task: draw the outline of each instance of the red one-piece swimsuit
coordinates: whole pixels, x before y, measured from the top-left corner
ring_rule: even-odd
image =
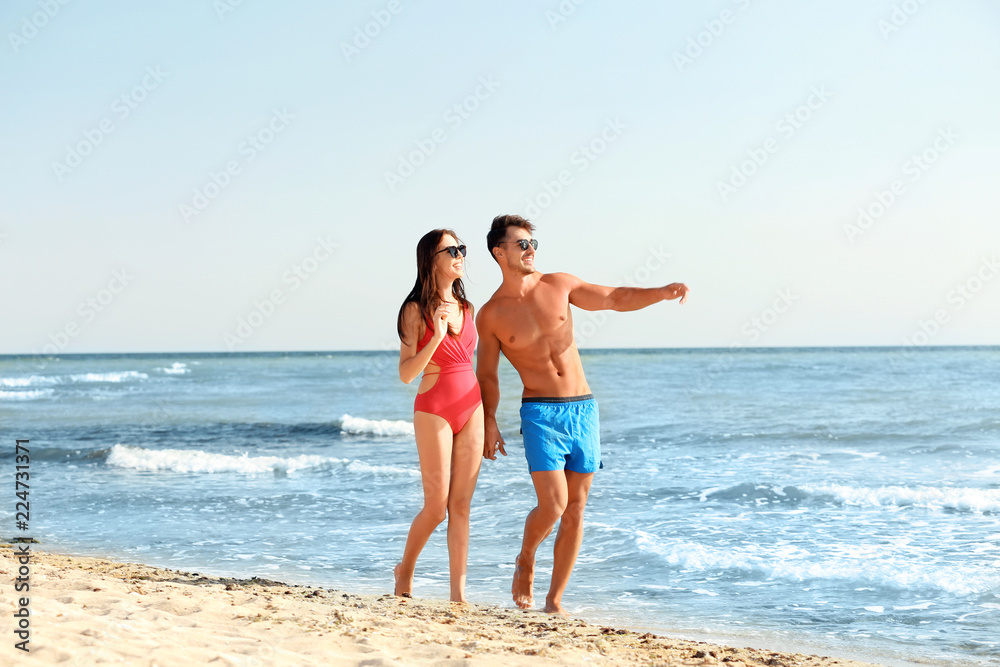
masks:
[[[440,368],[438,380],[429,390],[416,396],[413,410],[442,416],[449,424],[453,433],[457,433],[463,428],[477,408],[482,403],[480,389],[473,367],[472,361],[478,338],[474,323],[470,323],[470,310],[466,307],[459,337],[447,334],[438,346],[430,360]],[[434,330],[431,322],[426,320],[426,333],[417,344],[417,352],[424,348],[432,338]]]

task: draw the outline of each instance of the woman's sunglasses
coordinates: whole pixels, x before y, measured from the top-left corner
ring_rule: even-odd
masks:
[[[449,246],[438,251],[434,254],[439,254],[443,252],[448,252],[452,258],[457,258],[460,253],[464,258],[467,254],[467,248],[464,244],[459,246]]]
[[[537,250],[538,246],[538,241],[535,239],[520,239],[513,241],[504,241],[500,243],[517,243],[522,251],[526,251],[530,245],[531,249]]]

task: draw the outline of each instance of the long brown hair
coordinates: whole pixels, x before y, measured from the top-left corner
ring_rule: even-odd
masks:
[[[445,234],[451,235],[457,243],[462,244],[453,230],[446,229],[434,229],[419,239],[416,249],[417,269],[417,277],[413,287],[401,306],[397,318],[397,332],[400,340],[405,340],[403,328],[404,311],[410,302],[416,302],[425,320],[431,320],[432,315],[440,300],[436,276],[433,269],[438,245]],[[452,287],[452,295],[464,310],[472,307],[466,296],[463,281],[459,278],[454,281]],[[449,327],[449,334],[457,337],[458,333]]]

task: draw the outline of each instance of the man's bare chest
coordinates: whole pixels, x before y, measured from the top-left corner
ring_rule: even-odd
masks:
[[[525,302],[505,304],[499,313],[498,322],[495,331],[503,349],[512,352],[526,351],[538,346],[572,337],[572,322],[568,302],[555,302],[546,303]]]

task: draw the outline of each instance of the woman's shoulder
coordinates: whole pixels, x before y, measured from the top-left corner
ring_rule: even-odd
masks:
[[[402,319],[404,329],[415,330],[420,334],[423,324],[422,310],[418,301],[409,301],[403,306]]]

